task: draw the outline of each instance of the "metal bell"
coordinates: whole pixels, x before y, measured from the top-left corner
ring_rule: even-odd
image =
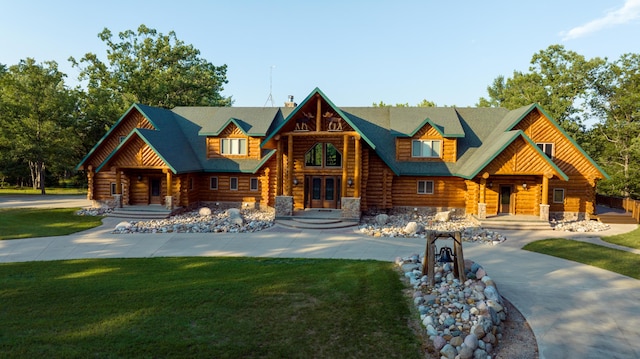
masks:
[[[441,248],[438,257],[438,262],[443,263],[447,263],[447,262],[451,263],[455,260],[453,258],[454,256],[452,251],[451,248],[445,246]]]

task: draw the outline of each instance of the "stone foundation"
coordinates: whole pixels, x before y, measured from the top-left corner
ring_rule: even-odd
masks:
[[[581,212],[550,212],[550,219],[553,219],[557,221],[575,221],[590,220],[591,216],[587,213]]]
[[[549,211],[550,205],[548,205],[540,204],[540,220],[547,221],[549,221]]]

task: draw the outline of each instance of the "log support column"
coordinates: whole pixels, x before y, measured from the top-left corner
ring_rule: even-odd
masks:
[[[115,166],[115,193],[113,197],[114,197],[115,207],[118,208],[122,208],[122,189],[121,172],[119,168]]]
[[[277,145],[276,174],[276,196],[281,196],[283,193],[283,145],[280,136],[276,136]]]
[[[361,188],[361,164],[362,160],[361,155],[361,139],[358,135],[355,138],[355,150],[354,148],[355,157],[354,180],[353,178],[354,186],[354,193],[353,197],[357,198],[361,196],[360,194]]]
[[[294,167],[293,154],[293,136],[290,134],[288,137],[288,141],[287,164],[287,171],[286,194],[288,196],[293,196],[293,190],[292,192],[293,184],[293,171]]]
[[[172,174],[171,170],[167,169],[163,170],[166,174],[166,187],[165,206],[168,210],[172,210],[173,208],[172,184]]]
[[[549,221],[550,204],[548,204],[549,190],[549,179],[553,176],[550,174],[544,174],[542,177],[542,191],[541,195],[540,214],[540,219],[545,221]]]
[[[349,145],[348,147],[350,136],[344,134],[343,139],[343,166],[341,186],[341,197],[347,197],[348,181],[348,166],[347,168],[348,160],[348,151]]]
[[[94,166],[89,165],[87,169],[87,178],[88,182],[87,193],[87,199],[89,200],[93,200],[94,177],[93,167]]]

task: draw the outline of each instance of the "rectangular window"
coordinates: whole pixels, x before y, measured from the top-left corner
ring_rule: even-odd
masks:
[[[564,203],[565,195],[564,189],[554,189],[553,192],[553,202],[556,203]]]
[[[213,190],[217,190],[218,188],[218,178],[216,177],[211,177],[210,180],[210,189]]]
[[[434,192],[434,182],[432,181],[419,180],[418,182],[417,180],[417,193],[420,194],[433,194]]]
[[[230,190],[238,190],[238,178],[236,177],[231,177],[230,180]]]
[[[194,186],[194,181],[193,177],[190,177],[189,180],[189,190],[193,190]]]
[[[420,157],[433,158],[440,157],[441,149],[441,141],[437,140],[412,140],[412,157]]]
[[[220,144],[220,150],[222,154],[227,155],[246,155],[247,149],[246,151],[246,146],[247,140],[238,138],[222,138]]]
[[[554,144],[552,143],[537,143],[536,145],[551,159],[555,158],[554,157]]]
[[[111,190],[111,195],[115,195],[116,193],[116,183],[112,183],[110,184]]]
[[[253,177],[255,178],[250,178],[250,190],[253,191],[258,191],[258,178]]]

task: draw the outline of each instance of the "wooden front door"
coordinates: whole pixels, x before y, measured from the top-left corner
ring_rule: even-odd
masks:
[[[306,206],[308,208],[330,208],[334,209],[338,207],[340,196],[340,176],[307,176],[305,185],[306,189],[306,199],[307,197]]]
[[[150,181],[149,192],[150,204],[161,204],[161,179],[159,178],[151,178]]]
[[[511,210],[512,206],[512,185],[500,185],[499,208],[499,213],[504,214],[509,214],[513,212]]]

